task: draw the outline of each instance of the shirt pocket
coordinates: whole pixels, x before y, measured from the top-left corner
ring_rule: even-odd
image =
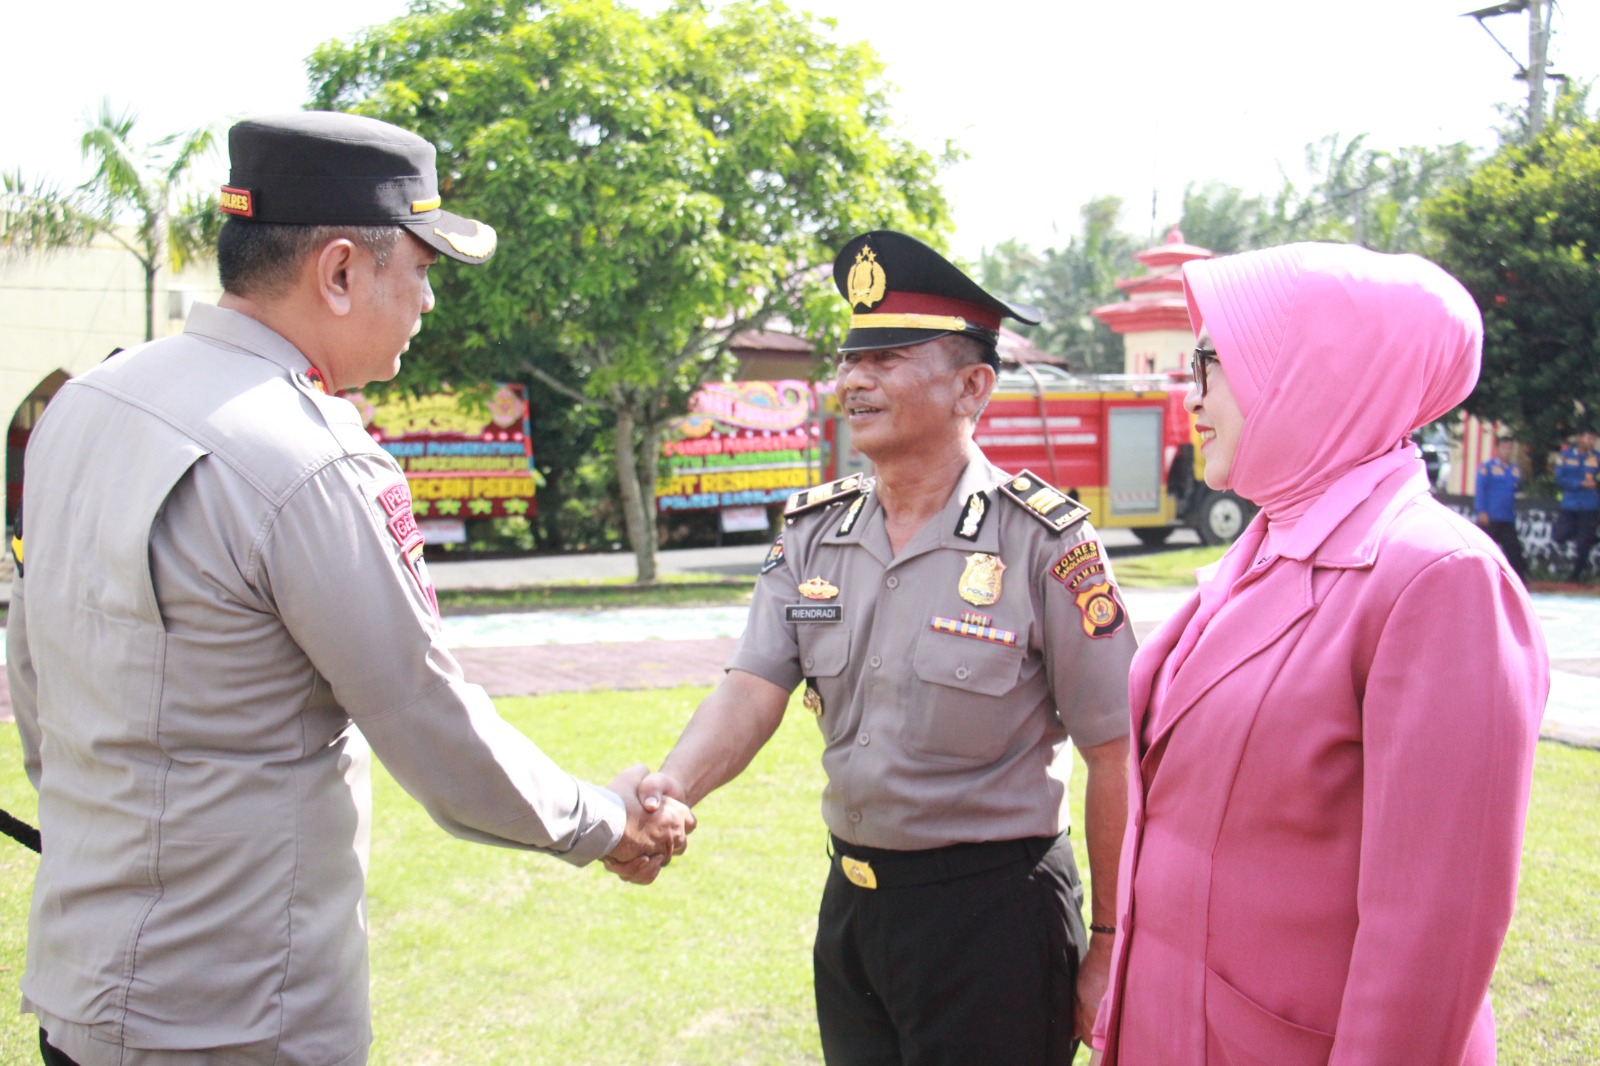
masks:
[[[1024,655],[1021,647],[929,630],[921,633],[913,654],[913,672],[922,684],[907,708],[906,730],[908,746],[925,754],[964,761],[991,762],[1004,753],[1011,744],[1018,724],[1012,719],[1030,710],[1011,697],[1019,682]]]
[[[849,661],[850,641],[849,627],[842,622],[830,623],[805,622],[795,624],[796,638],[799,650],[799,662],[804,676],[816,678],[826,677],[835,678],[844,673]]]

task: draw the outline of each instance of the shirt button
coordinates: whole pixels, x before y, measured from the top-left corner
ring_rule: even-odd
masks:
[[[804,666],[809,672],[814,666],[814,658],[810,657],[806,657],[804,660]]]
[[[881,656],[874,655],[869,659],[870,665],[874,668],[879,668],[881,665]]]
[[[891,589],[894,589],[898,587],[898,580],[897,576],[889,576],[886,580],[886,586]]]
[[[866,746],[870,743],[870,739],[867,733],[864,732],[858,735],[858,744],[862,746]]]
[[[959,666],[955,671],[955,677],[959,680],[964,680],[969,676],[970,670],[965,666]]]
[[[852,810],[848,815],[848,819],[853,823],[859,823],[862,817],[860,812]]]

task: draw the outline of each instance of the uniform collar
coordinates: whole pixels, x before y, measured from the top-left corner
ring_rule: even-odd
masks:
[[[932,521],[937,537],[937,547],[998,554],[1000,518],[995,512],[999,503],[998,494],[992,491],[995,486],[1009,480],[1010,475],[996,467],[981,454],[969,461],[943,510]],[[982,502],[971,505],[984,509],[976,521],[977,533],[975,538],[962,536],[959,531],[968,515],[969,502],[975,496],[982,496]]]
[[[313,367],[307,357],[288,340],[258,320],[240,312],[207,304],[196,304],[190,311],[184,332],[239,351],[264,358],[282,367],[291,375],[303,375]]]
[[[969,461],[945,505],[896,557],[890,550],[881,504],[876,493],[876,479],[869,479],[861,496],[840,512],[830,511],[827,520],[831,530],[822,538],[824,544],[855,544],[869,550],[887,566],[891,561],[900,562],[937,548],[948,548],[997,554],[999,546],[999,519],[995,512],[998,499],[991,489],[1010,477],[979,454]],[[958,536],[957,530],[970,497],[983,493],[985,512],[975,540]],[[858,501],[860,509],[852,520],[849,516]]]

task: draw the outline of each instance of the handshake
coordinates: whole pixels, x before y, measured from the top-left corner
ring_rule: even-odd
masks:
[[[667,774],[651,772],[641,764],[624,770],[608,787],[622,798],[627,812],[627,821],[622,837],[610,853],[602,860],[608,870],[627,882],[644,885],[653,882],[672,857],[686,851],[688,834],[697,826],[696,818],[685,803],[681,786]]]

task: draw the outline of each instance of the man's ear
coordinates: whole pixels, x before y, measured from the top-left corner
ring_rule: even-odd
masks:
[[[317,295],[333,314],[343,317],[353,310],[353,274],[359,265],[359,257],[355,244],[347,238],[337,238],[324,245],[313,259],[312,267]]]
[[[956,411],[961,416],[976,419],[987,404],[997,382],[996,372],[986,361],[963,366],[958,370],[961,387],[956,399]]]

